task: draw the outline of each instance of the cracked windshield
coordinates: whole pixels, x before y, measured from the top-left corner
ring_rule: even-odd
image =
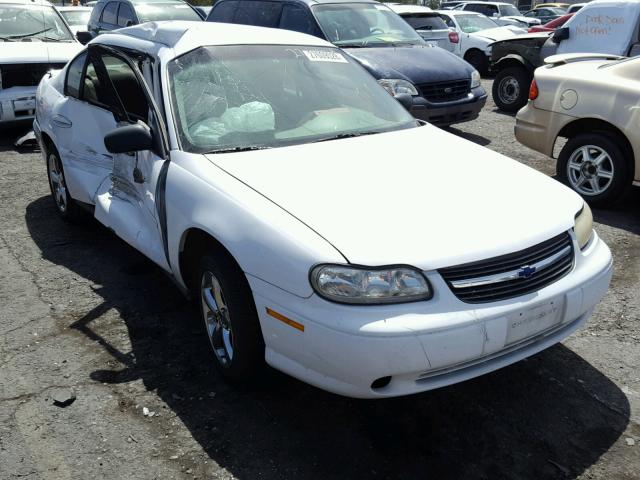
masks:
[[[415,126],[416,122],[400,104],[382,89],[373,78],[350,58],[335,48],[316,47],[264,46],[225,46],[221,47],[201,47],[173,61],[169,66],[173,108],[177,115],[177,126],[183,148],[195,152],[211,152],[234,151],[273,147],[361,135]]]

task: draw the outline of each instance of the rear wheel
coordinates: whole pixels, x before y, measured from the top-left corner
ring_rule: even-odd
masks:
[[[52,148],[47,153],[47,170],[51,194],[57,208],[58,213],[63,220],[72,223],[76,223],[82,220],[83,213],[81,209],[69,194],[67,187],[62,163],[56,150]]]
[[[212,351],[215,365],[226,378],[238,382],[246,382],[253,379],[264,365],[264,344],[260,328],[258,317],[250,288],[244,274],[231,259],[224,255],[205,255],[200,262],[198,283],[201,314]]]
[[[626,150],[620,146],[624,144],[617,135],[607,132],[591,132],[577,135],[567,141],[559,156],[557,164],[557,175],[560,180],[578,193],[589,203],[595,206],[610,206],[620,199],[632,183],[632,173]]]
[[[470,64],[484,77],[488,72],[489,63],[488,58],[482,51],[476,49],[472,49],[465,54],[464,59],[466,61]]]
[[[515,113],[527,103],[529,89],[532,79],[528,71],[523,67],[509,67],[498,72],[494,80],[492,90],[493,98],[496,105],[500,110],[511,113]]]

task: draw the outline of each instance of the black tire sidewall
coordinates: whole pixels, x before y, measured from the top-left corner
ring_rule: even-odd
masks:
[[[470,64],[483,76],[488,72],[488,66],[489,62],[485,54],[478,50],[471,50],[466,53],[464,59]]]
[[[611,184],[602,194],[590,196],[581,195],[588,203],[594,206],[609,206],[614,204],[622,198],[625,192],[631,186],[631,174],[626,156],[626,149],[622,147],[621,139],[615,134],[607,132],[592,132],[579,134],[569,139],[559,154],[556,169],[558,179],[564,184],[578,193],[571,185],[567,170],[569,159],[574,151],[584,145],[594,145],[600,147],[608,153],[614,166],[614,175]]]
[[[261,369],[264,363],[264,343],[257,313],[252,293],[243,272],[225,255],[206,254],[200,260],[197,275],[193,285],[194,290],[194,296],[197,300],[200,319],[204,333],[208,335],[205,324],[200,290],[203,274],[207,271],[213,273],[219,282],[228,308],[233,336],[233,357],[227,365],[220,363],[211,346],[210,352],[212,360],[218,370],[228,379],[237,382],[246,382],[254,378]],[[206,341],[210,344],[208,336]]]
[[[515,113],[527,103],[528,99],[529,89],[532,77],[524,67],[510,67],[499,71],[494,80],[492,88],[492,93],[494,102],[499,109],[511,113]],[[520,91],[516,100],[512,103],[506,103],[501,100],[499,92],[499,86],[502,81],[508,77],[512,77],[519,83]]]

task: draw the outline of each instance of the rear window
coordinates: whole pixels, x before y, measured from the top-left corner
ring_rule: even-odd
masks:
[[[438,15],[425,13],[412,13],[410,14],[401,14],[402,18],[410,24],[415,30],[436,30],[447,29],[447,26],[443,20]]]
[[[234,19],[234,23],[249,25],[269,27],[276,27],[280,18],[281,4],[277,2],[271,2],[262,0],[258,0],[240,1]]]
[[[150,3],[148,4],[139,4],[135,6],[136,13],[141,23],[152,21],[175,20],[180,20],[201,21],[202,19],[193,8],[186,4],[178,3]]]

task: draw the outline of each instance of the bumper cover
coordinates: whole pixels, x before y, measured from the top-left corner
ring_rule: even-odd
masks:
[[[0,124],[27,121],[34,119],[36,105],[35,100],[37,86],[27,86],[25,87],[12,87],[4,90],[0,90]]]
[[[514,132],[517,140],[522,144],[532,149],[548,156],[552,158],[556,138],[563,127],[575,119],[574,117],[564,114],[536,108],[534,102],[530,101],[524,107],[519,110],[516,116],[516,124],[514,128]]]
[[[436,294],[431,301],[391,306],[363,307],[332,304],[314,296],[304,299],[296,297],[253,277],[249,277],[260,318],[266,349],[266,361],[275,368],[320,388],[343,395],[361,398],[383,398],[416,393],[460,382],[496,370],[532,355],[562,340],[584,324],[608,288],[612,272],[611,254],[607,246],[596,235],[585,252],[578,252],[574,268],[567,276],[537,292],[513,299],[484,305],[468,305],[455,298],[439,275],[433,271],[427,274]],[[304,325],[304,330],[296,329],[268,315],[267,307]],[[382,388],[371,388],[373,380],[390,376],[390,382]],[[523,328],[521,318],[526,319],[527,327],[514,335],[514,329]]]
[[[414,117],[428,122],[437,126],[444,126],[473,120],[478,117],[487,100],[487,95],[482,87],[472,89],[466,98],[450,102],[434,103],[420,96],[413,99],[413,105],[410,112]]]

